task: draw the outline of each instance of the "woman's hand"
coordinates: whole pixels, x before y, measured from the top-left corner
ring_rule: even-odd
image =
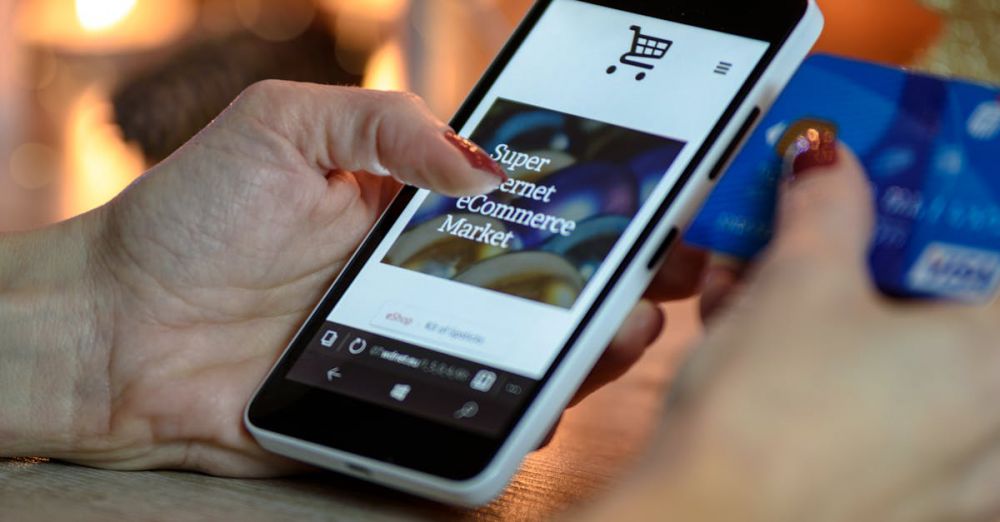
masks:
[[[0,443],[0,454],[43,454],[96,466],[121,469],[184,468],[225,475],[260,476],[289,470],[293,464],[261,451],[242,426],[241,415],[251,393],[403,182],[453,195],[479,194],[497,188],[503,179],[502,171],[480,150],[456,137],[413,96],[340,88],[265,81],[249,89],[210,126],[105,207],[80,219],[89,241],[84,250],[90,277],[85,292],[98,317],[73,368],[72,436],[42,445]],[[586,394],[623,373],[661,331],[663,320],[658,307],[643,301],[635,309],[580,394]],[[704,259],[698,252],[679,250],[670,262],[683,279],[664,277],[656,288],[656,295],[677,298],[694,294]]]
[[[873,230],[872,195],[860,166],[849,151],[841,150],[838,165],[804,172],[784,190],[777,237],[762,263],[751,272],[744,290],[732,296],[713,321],[711,333],[681,374],[669,410],[661,453],[630,493],[617,498],[606,510],[624,519],[666,519],[668,514],[679,520],[798,521],[870,520],[874,521],[995,520],[1000,511],[1000,407],[1000,307],[888,301],[871,286],[866,256]]]

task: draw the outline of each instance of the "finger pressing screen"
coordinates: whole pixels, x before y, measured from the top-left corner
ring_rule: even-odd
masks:
[[[248,89],[235,104],[237,112],[250,115],[256,122],[262,122],[291,143],[303,156],[307,162],[321,172],[340,170],[395,177],[401,182],[452,196],[477,195],[492,191],[507,179],[504,171],[477,146],[455,134],[449,127],[434,116],[420,99],[410,94],[266,80]]]

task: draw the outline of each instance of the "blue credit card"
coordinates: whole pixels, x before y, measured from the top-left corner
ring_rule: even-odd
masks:
[[[807,60],[739,155],[686,235],[688,243],[743,260],[753,259],[770,241],[782,161],[774,147],[788,127],[803,119],[827,120],[837,124],[840,139],[854,150],[866,168],[876,196],[878,222],[870,254],[871,272],[879,288],[888,295],[981,302],[994,298],[1000,285],[1000,88],[911,73],[904,70],[818,54]]]

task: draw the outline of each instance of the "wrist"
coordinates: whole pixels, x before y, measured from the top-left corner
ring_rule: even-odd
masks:
[[[94,248],[102,217],[99,211],[37,231],[0,236],[0,353],[0,394],[4,399],[0,414],[0,456],[58,456],[72,451],[84,434],[102,423],[99,405],[107,402],[107,345],[107,299],[103,298],[100,271]]]

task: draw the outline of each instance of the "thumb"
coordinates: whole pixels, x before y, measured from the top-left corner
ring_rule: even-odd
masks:
[[[323,174],[337,170],[392,176],[401,182],[452,196],[475,195],[492,191],[507,179],[504,171],[477,146],[458,136],[445,124],[436,118],[419,98],[411,94],[277,81],[259,82],[246,91],[234,105],[234,110],[247,114],[258,122],[263,121],[299,151],[308,164]]]
[[[808,152],[788,165],[789,175],[782,187],[777,217],[776,234],[772,244],[771,260],[784,260],[800,264],[822,265],[822,269],[847,270],[866,281],[869,277],[867,259],[874,228],[874,210],[872,190],[863,168],[851,150],[843,146],[831,145],[822,161],[808,155],[816,152]]]

